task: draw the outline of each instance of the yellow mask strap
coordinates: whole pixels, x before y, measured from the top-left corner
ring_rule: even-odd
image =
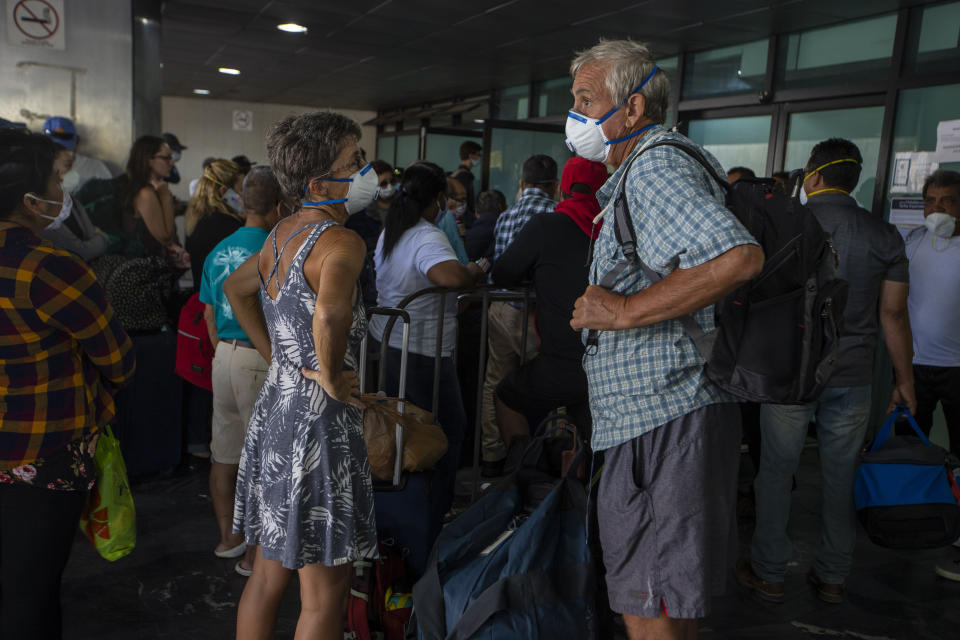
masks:
[[[856,159],[850,158],[843,158],[845,159],[840,159],[829,162],[817,168],[805,175],[803,182],[806,182],[811,176],[825,168],[829,166],[841,163],[850,163],[861,164]]]
[[[807,195],[808,198],[813,196],[819,194],[826,192],[838,192],[847,195],[851,192],[838,188],[825,188],[808,194]]]

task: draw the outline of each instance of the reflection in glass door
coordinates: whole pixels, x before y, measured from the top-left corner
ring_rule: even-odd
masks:
[[[714,155],[725,170],[735,167],[746,167],[753,170],[758,177],[764,176],[766,171],[772,116],[768,115],[720,118],[690,121],[687,136]]]
[[[784,167],[787,171],[805,167],[813,148],[818,142],[835,137],[847,139],[855,143],[860,150],[863,160],[860,182],[851,194],[863,208],[872,210],[876,179],[877,165],[880,149],[883,114],[884,109],[881,105],[866,107],[790,113],[788,124]]]
[[[484,148],[484,153],[489,155],[488,188],[500,190],[506,197],[509,205],[515,201],[522,172],[522,165],[531,155],[542,154],[550,156],[556,161],[558,168],[558,177],[571,154],[566,146],[562,128],[558,126],[553,130],[501,127],[493,123],[490,129],[490,141],[489,150]]]
[[[471,140],[482,146],[483,139],[482,133],[466,132],[459,134],[441,133],[433,132],[428,128],[426,136],[425,149],[425,160],[432,162],[443,168],[447,173],[454,172],[460,165],[459,149],[461,144],[467,140]],[[474,177],[479,181],[481,177],[481,167],[478,165],[473,168]]]

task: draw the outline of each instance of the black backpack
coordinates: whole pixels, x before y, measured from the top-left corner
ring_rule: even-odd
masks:
[[[92,178],[84,183],[82,187],[75,194],[76,199],[81,203],[92,223],[108,234],[115,236],[120,236],[124,235],[122,216],[122,205],[119,194],[119,187],[117,178],[102,179],[98,178]]]
[[[783,194],[771,179],[742,179],[729,185],[697,149],[677,141],[661,141],[648,146],[630,160],[657,146],[674,146],[701,164],[726,192],[726,206],[762,246],[766,258],[761,274],[715,304],[716,329],[706,334],[690,314],[678,318],[705,362],[705,373],[716,385],[742,399],[755,402],[801,404],[817,398],[834,370],[849,283],[837,277],[838,258],[829,235],[824,232],[813,213],[795,198]],[[653,284],[663,278],[641,261],[636,253],[636,237],[623,188],[614,202],[614,233],[628,262],[618,264],[599,284],[609,289],[630,262],[638,265]]]

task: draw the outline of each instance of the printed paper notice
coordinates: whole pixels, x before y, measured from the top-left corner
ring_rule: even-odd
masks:
[[[897,227],[901,234],[904,238],[914,229],[922,225],[924,218],[924,204],[922,198],[893,198],[891,201],[891,206],[889,222]]]
[[[939,167],[936,152],[921,152],[896,152],[890,193],[907,194],[914,194],[921,193],[924,180]]]
[[[960,162],[960,119],[939,122],[937,129],[937,154],[939,162],[943,163],[952,162]]]

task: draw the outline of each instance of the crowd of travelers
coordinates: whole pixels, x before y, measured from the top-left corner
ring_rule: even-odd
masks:
[[[834,370],[815,399],[800,404],[746,403],[714,384],[686,327],[693,321],[704,333],[716,328],[715,304],[760,274],[769,255],[726,205],[726,184],[758,180],[748,167],[723,168],[708,151],[664,124],[671,90],[667,76],[640,42],[608,40],[577,54],[571,64],[573,104],[565,131],[574,156],[564,163],[539,153],[524,161],[513,205],[500,191],[479,189],[473,177],[485,150],[470,140],[460,145],[460,166],[444,167],[422,160],[403,168],[365,159],[359,126],[344,115],[325,111],[288,117],[272,126],[267,139],[268,164],[253,164],[245,157],[207,158],[185,204],[170,191],[184,147],[173,133],[136,139],[123,173],[113,178],[100,161],[81,155],[76,127],[67,117],[50,118],[39,133],[6,125],[0,132],[0,637],[60,638],[60,582],[88,493],[95,482],[94,457],[101,428],[115,420],[120,387],[137,383],[133,343],[143,334],[175,328],[181,307],[195,294],[211,349],[209,389],[184,383],[185,450],[192,465],[208,458],[210,495],[220,537],[210,547],[248,579],[238,605],[237,638],[269,638],[287,585],[298,575],[301,603],[297,638],[341,638],[353,563],[374,560],[381,551],[358,379],[361,340],[379,354],[387,396],[396,396],[406,372],[405,398],[417,407],[434,407],[449,446],[432,471],[428,518],[433,536],[457,515],[455,486],[471,424],[457,360],[458,332],[470,316],[455,295],[412,295],[432,287],[461,291],[481,287],[528,288],[535,301],[532,315],[517,301],[493,301],[486,312],[486,359],[479,412],[482,476],[492,480],[514,471],[540,420],[562,407],[602,464],[594,504],[608,604],[632,638],[692,638],[732,573],[742,587],[769,602],[784,602],[792,549],[788,533],[792,490],[811,422],[815,424],[823,486],[822,533],[807,578],[823,602],[840,603],[855,560],[854,472],[869,429],[876,346],[883,340],[895,373],[889,408],[905,405],[928,436],[937,404],[944,408],[951,452],[960,455],[960,239],[960,173],[938,169],[923,182],[924,223],[906,236],[850,197],[861,178],[862,152],[850,141],[834,137],[815,145],[802,172],[772,175],[782,197],[798,197],[832,239],[838,274],[849,286]],[[748,557],[737,559],[738,474],[742,441],[748,443],[754,467],[755,523]],[[410,297],[408,351],[386,316],[365,313],[372,307],[396,307]],[[612,212],[625,206],[635,234],[635,260],[627,256]],[[960,559],[950,557],[935,568],[939,576],[960,582]]]

